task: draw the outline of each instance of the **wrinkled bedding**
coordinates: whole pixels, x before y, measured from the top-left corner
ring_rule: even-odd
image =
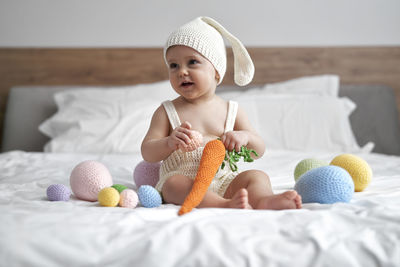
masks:
[[[364,192],[356,193],[350,203],[338,203],[330,205],[305,204],[302,210],[268,211],[221,209],[197,209],[182,217],[177,216],[178,206],[168,204],[152,209],[140,207],[134,209],[101,207],[97,202],[82,201],[73,197],[67,202],[52,202],[47,200],[46,189],[50,184],[61,183],[69,186],[69,175],[74,166],[85,159],[99,160],[109,168],[115,182],[136,189],[132,176],[134,168],[141,159],[140,154],[122,155],[59,154],[12,151],[0,155],[0,262],[7,266],[231,266],[400,266],[400,157],[388,156],[377,154],[359,154],[371,165],[374,175],[372,182]],[[337,154],[321,153],[301,153],[293,151],[270,151],[261,159],[253,163],[245,163],[238,166],[242,170],[253,168],[262,169],[270,175],[274,191],[278,193],[294,187],[293,171],[297,163],[304,158],[316,157],[329,161]]]

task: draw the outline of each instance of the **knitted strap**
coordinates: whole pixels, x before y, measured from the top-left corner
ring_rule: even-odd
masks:
[[[238,109],[238,103],[234,101],[229,101],[227,118],[226,120],[225,129],[225,133],[234,129],[234,126]]]
[[[181,125],[181,123],[179,117],[175,108],[172,102],[168,100],[162,103],[167,114],[169,119],[169,121],[172,127],[172,129],[174,129],[179,126]]]

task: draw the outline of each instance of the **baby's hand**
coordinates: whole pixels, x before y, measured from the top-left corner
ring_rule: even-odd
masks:
[[[181,147],[181,146],[184,147],[191,142],[191,134],[192,136],[191,126],[189,122],[184,122],[179,126],[175,128],[169,136],[167,142],[168,146],[172,149],[175,150]]]
[[[242,146],[247,146],[249,139],[249,138],[248,134],[244,131],[230,131],[221,136],[221,140],[225,146],[225,147],[228,151],[232,151],[234,148],[236,152],[240,151]]]
[[[187,152],[192,151],[199,147],[203,144],[203,137],[201,133],[197,131],[191,130],[191,126],[189,122],[183,122],[179,127],[175,128],[171,134],[168,138],[168,146],[175,150],[179,148],[180,149],[184,152]]]
[[[189,152],[194,150],[203,145],[203,137],[201,133],[197,131],[191,130],[190,141],[189,143],[183,146],[180,143],[178,148],[184,152]]]

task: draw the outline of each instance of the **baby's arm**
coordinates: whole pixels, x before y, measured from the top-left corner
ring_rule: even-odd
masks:
[[[252,126],[244,110],[239,107],[238,110],[234,127],[234,130],[226,133],[221,137],[221,140],[224,144],[226,148],[230,151],[235,149],[238,153],[243,145],[250,149],[254,149],[258,154],[258,158],[264,154],[265,150],[265,144],[263,140]]]
[[[170,126],[169,122],[168,117],[162,105],[154,112],[149,129],[142,143],[141,150],[143,159],[149,162],[157,162],[165,159],[181,145],[185,146],[184,145],[189,143],[191,134],[190,130],[191,126],[188,122],[183,122],[180,127],[175,128],[169,135]]]

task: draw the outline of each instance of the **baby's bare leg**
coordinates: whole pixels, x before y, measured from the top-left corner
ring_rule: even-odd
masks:
[[[288,191],[281,194],[274,195],[272,189],[270,181],[268,175],[261,171],[255,170],[250,170],[241,173],[232,181],[227,190],[224,197],[228,198],[233,195],[240,190],[245,189],[248,191],[248,196],[250,205],[254,208],[259,209],[292,209],[301,208],[301,196],[295,191]]]
[[[186,197],[189,193],[191,189],[193,184],[193,180],[185,176],[181,175],[176,175],[169,178],[164,184],[162,190],[162,194],[165,201],[172,204],[181,205],[184,201]],[[207,191],[203,199],[197,208],[215,207],[218,208],[240,208],[238,209],[250,208],[247,201],[247,191],[243,190],[245,191],[238,192],[230,198],[226,199],[211,191]]]

